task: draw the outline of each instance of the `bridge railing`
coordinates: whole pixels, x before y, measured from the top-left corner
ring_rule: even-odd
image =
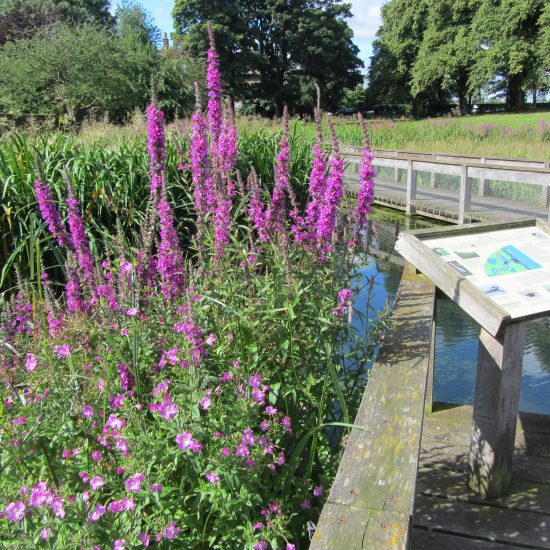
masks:
[[[403,274],[392,315],[391,325],[370,377],[356,418],[334,482],[318,523],[310,546],[312,550],[404,549],[408,548],[414,500],[425,401],[431,403],[431,384],[429,383],[432,359],[433,315],[435,303],[435,288],[431,282],[407,265]]]
[[[375,149],[373,163],[379,178],[383,181],[402,184],[406,190],[406,213],[413,214],[416,210],[417,192],[418,186],[457,192],[459,198],[458,223],[464,223],[472,220],[471,202],[472,196],[497,198],[507,200],[520,205],[541,207],[548,210],[547,217],[550,222],[550,162],[520,159],[506,159],[487,157],[473,157],[453,155],[380,150]],[[356,173],[360,171],[360,148],[343,146],[342,151],[349,164],[349,169]]]

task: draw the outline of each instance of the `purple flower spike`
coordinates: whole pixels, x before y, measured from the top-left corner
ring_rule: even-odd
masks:
[[[323,204],[317,224],[317,236],[319,241],[321,254],[325,254],[331,251],[331,241],[336,221],[337,212],[343,193],[343,183],[344,163],[340,157],[336,135],[333,126],[329,119],[332,141],[332,157],[329,162],[329,174],[323,199]]]
[[[278,233],[284,230],[284,223],[286,215],[285,205],[286,199],[286,192],[289,186],[290,174],[290,148],[288,142],[289,126],[289,117],[287,108],[285,105],[283,117],[283,132],[279,144],[279,152],[276,158],[275,171],[275,181],[273,190],[271,207],[269,210],[269,219],[271,226],[270,231]]]
[[[374,179],[376,174],[372,164],[373,158],[369,143],[368,133],[364,119],[360,114],[359,118],[360,124],[363,131],[365,143],[365,147],[362,154],[361,169],[359,179],[359,190],[357,202],[354,212],[355,229],[357,238],[367,222],[367,217],[370,212],[372,203],[374,198]]]
[[[152,103],[148,107],[146,112],[148,127],[147,131],[148,141],[148,149],[150,160],[150,185],[151,193],[154,194],[159,189],[163,187],[166,168],[165,162],[166,158],[166,143],[164,129],[164,113]]]
[[[72,242],[72,247],[76,254],[79,266],[79,271],[82,275],[83,280],[90,285],[92,285],[94,264],[90,249],[89,242],[84,230],[84,224],[80,213],[79,202],[71,193],[66,200],[68,207],[68,221]]]
[[[56,239],[59,245],[72,250],[72,243],[68,236],[58,211],[53,200],[50,187],[37,178],[34,183],[39,209],[42,217],[47,224],[50,232]]]
[[[219,57],[216,50],[214,36],[211,24],[209,22],[208,30],[210,45],[207,58],[207,74],[206,79],[208,94],[208,104],[207,108],[210,133],[213,141],[217,142],[220,135],[222,123],[222,101],[221,76],[219,68]]]

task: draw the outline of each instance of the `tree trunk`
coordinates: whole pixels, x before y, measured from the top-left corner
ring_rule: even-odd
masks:
[[[507,110],[518,110],[523,108],[525,103],[525,99],[523,90],[521,89],[522,79],[521,75],[508,75],[508,83],[506,97],[506,102]]]

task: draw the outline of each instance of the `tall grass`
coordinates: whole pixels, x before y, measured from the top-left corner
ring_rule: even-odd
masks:
[[[51,185],[54,197],[63,211],[62,199],[65,195],[62,173],[64,166],[70,177],[75,195],[84,208],[92,250],[98,254],[116,238],[132,248],[137,248],[136,236],[144,215],[149,194],[149,165],[145,137],[137,134],[140,125],[117,130],[107,126],[104,134],[95,126],[85,127],[82,133],[76,135],[53,133],[34,136],[12,134],[0,140],[0,179],[1,183],[0,236],[0,291],[10,290],[17,284],[16,272],[26,279],[37,279],[44,263],[59,279],[63,279],[64,259],[56,257],[49,246],[52,239],[43,221],[36,215],[37,209],[34,182],[37,176],[37,158],[41,163],[45,178]],[[171,126],[167,150],[167,178],[169,194],[178,226],[177,231],[187,245],[193,228],[191,210],[191,180],[189,172],[178,168],[185,164],[188,139],[188,123],[181,122]],[[273,181],[273,167],[280,133],[264,129],[245,132],[240,138],[238,165],[245,178],[252,165],[256,170],[261,182],[269,190]],[[311,163],[310,140],[294,125],[290,138],[292,149],[291,176],[299,201],[304,204],[307,194],[305,186]]]

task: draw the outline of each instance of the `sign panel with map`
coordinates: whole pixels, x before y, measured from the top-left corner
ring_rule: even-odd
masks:
[[[439,228],[409,232],[401,235],[396,245],[399,252],[475,318],[480,309],[475,299],[481,304],[491,302],[495,307],[488,315],[501,311],[501,322],[528,317],[550,313],[550,229],[544,224],[532,220],[501,226],[494,224],[473,224],[469,226]]]

